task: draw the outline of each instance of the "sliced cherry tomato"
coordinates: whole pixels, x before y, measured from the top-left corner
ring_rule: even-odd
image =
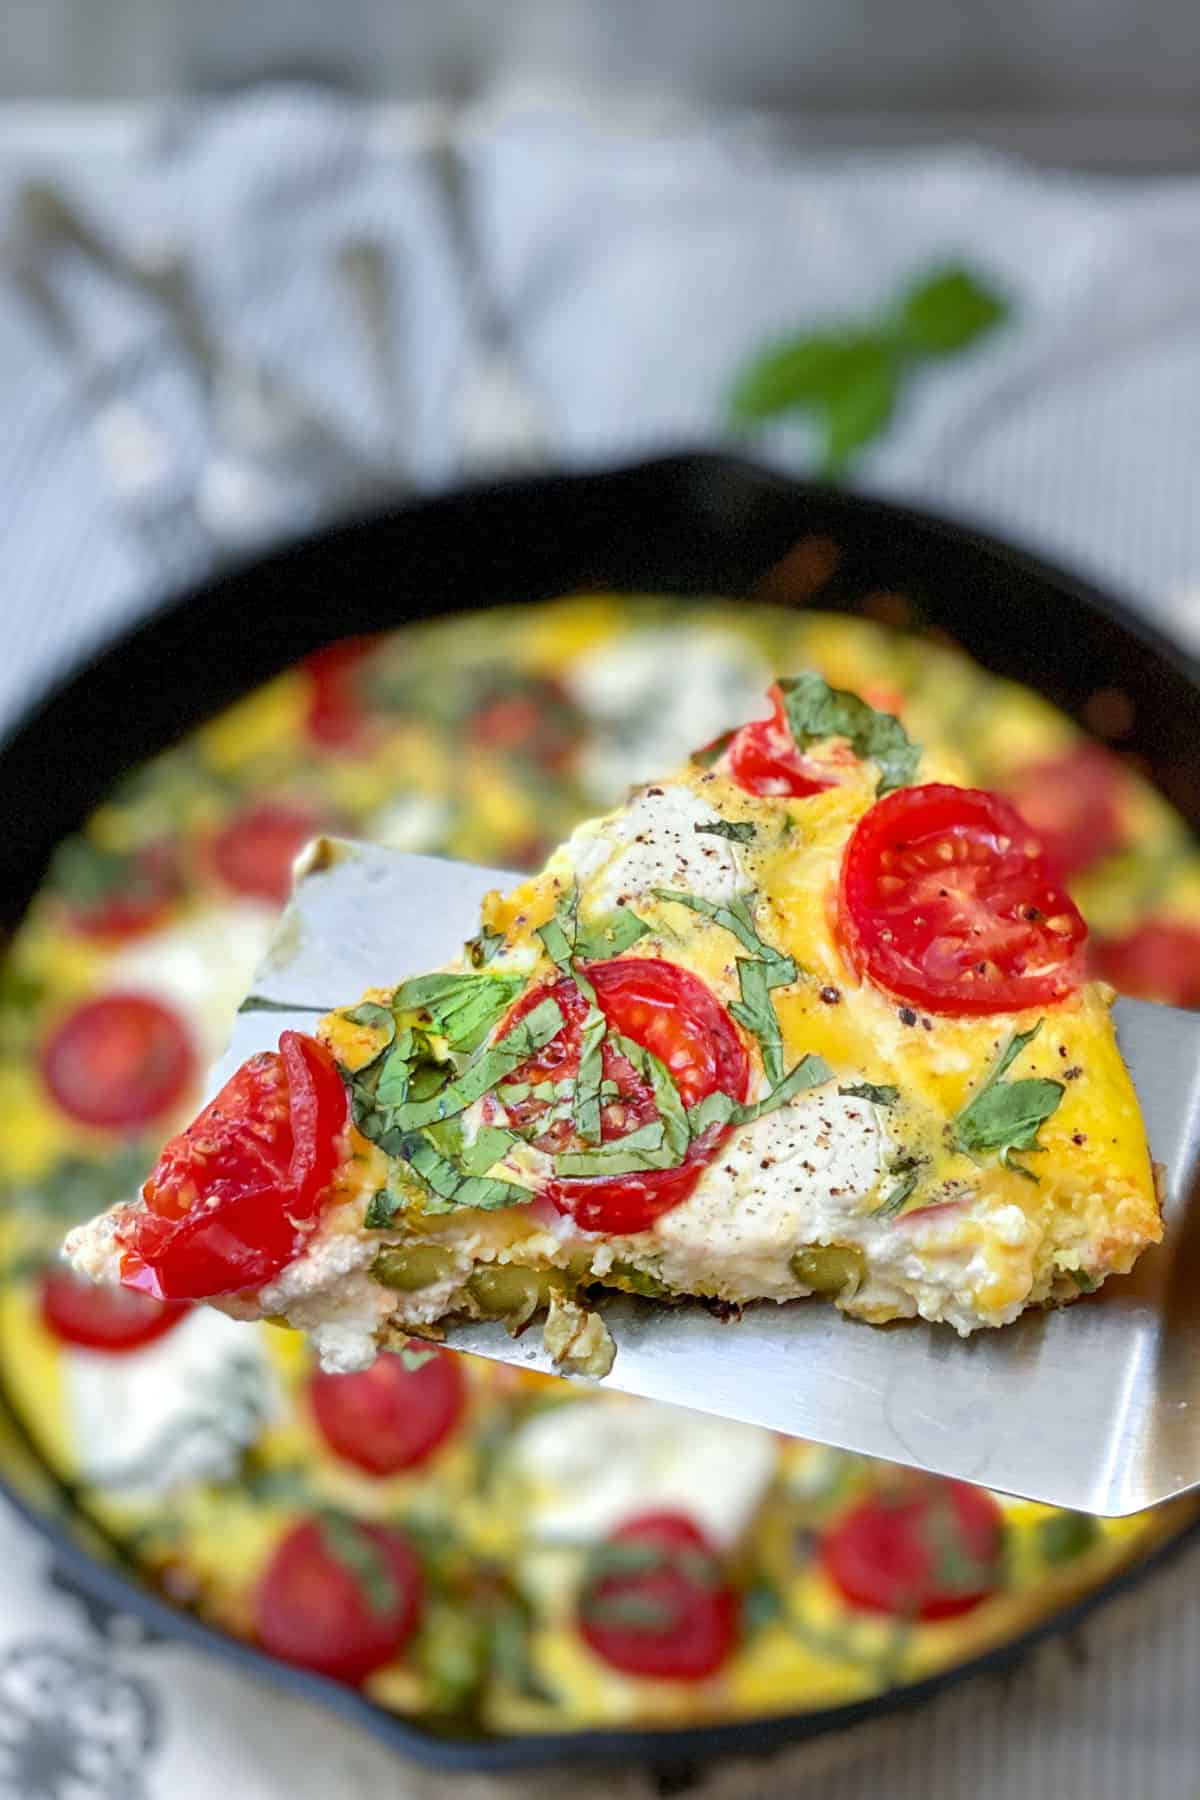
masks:
[[[950,1618],[975,1608],[1002,1584],[1003,1514],[990,1492],[960,1482],[931,1479],[905,1485],[895,1493],[875,1493],[840,1518],[822,1540],[819,1557],[827,1575],[851,1604],[862,1609],[930,1621]]]
[[[1093,966],[1095,973],[1127,995],[1187,1008],[1200,1008],[1200,927],[1167,920],[1148,920],[1122,937],[1099,941],[1093,944]]]
[[[296,1525],[280,1542],[259,1580],[254,1597],[255,1630],[263,1648],[280,1659],[354,1686],[376,1670],[396,1659],[416,1629],[422,1611],[423,1583],[419,1561],[410,1543],[396,1528],[337,1515]]]
[[[857,824],[843,857],[839,897],[839,931],[854,969],[889,993],[931,1012],[953,1015],[1008,1012],[1057,1001],[1074,991],[1083,977],[1084,921],[1072,900],[1058,884],[1032,831],[1008,802],[982,791],[937,784],[899,789],[877,803]]]
[[[567,764],[579,741],[582,724],[565,689],[557,682],[544,676],[509,677],[509,684],[487,695],[471,712],[464,724],[467,740],[485,749],[527,757],[548,770],[560,770]]]
[[[827,772],[805,757],[796,744],[787,720],[784,696],[777,683],[767,691],[773,708],[771,718],[752,721],[739,729],[730,740],[727,751],[729,771],[733,780],[749,794],[765,797],[806,797],[836,785]]]
[[[147,1345],[176,1327],[191,1308],[181,1304],[165,1304],[147,1295],[116,1286],[94,1283],[63,1268],[55,1268],[43,1275],[40,1296],[40,1311],[43,1324],[50,1333],[65,1344],[111,1353],[122,1353]]]
[[[189,1033],[177,1014],[160,1001],[139,993],[105,995],[79,1005],[58,1024],[41,1049],[41,1072],[52,1097],[65,1113],[84,1125],[114,1129],[140,1126],[163,1115],[182,1099],[195,1075],[196,1061]]]
[[[218,833],[212,843],[212,862],[221,880],[236,893],[283,906],[291,892],[292,866],[301,849],[323,828],[320,820],[312,813],[292,805],[265,800],[257,802],[235,816]]]
[[[262,1286],[298,1255],[343,1154],[348,1113],[346,1092],[329,1052],[315,1040],[287,1030],[281,1035],[279,1053],[263,1052],[245,1062],[193,1124],[168,1143],[142,1191],[146,1207],[130,1209],[117,1229],[125,1252],[122,1281],[159,1299],[203,1299]]]
[[[421,1463],[454,1431],[465,1406],[466,1390],[459,1360],[454,1354],[414,1342],[408,1347],[426,1358],[418,1367],[408,1368],[398,1354],[380,1353],[368,1369],[346,1374],[315,1373],[310,1380],[309,1395],[316,1423],[333,1453],[372,1475],[386,1476]]]
[[[612,1567],[586,1582],[579,1601],[578,1630],[591,1650],[611,1665],[634,1676],[687,1681],[702,1680],[716,1673],[730,1657],[738,1635],[738,1603],[734,1589],[724,1578],[713,1547],[692,1520],[681,1514],[665,1512],[641,1515],[627,1522],[607,1540],[606,1550],[619,1545],[648,1553],[642,1567],[631,1556],[628,1570],[620,1568],[620,1554],[598,1557],[598,1568]]]
[[[660,959],[630,957],[591,964],[586,971],[610,1027],[660,1058],[672,1075],[685,1106],[691,1107],[717,1089],[743,1101],[749,1082],[749,1059],[734,1022],[704,983],[688,971]],[[584,1229],[624,1234],[647,1229],[654,1219],[686,1199],[725,1134],[716,1129],[695,1140],[678,1168],[617,1176],[553,1180],[546,1190],[554,1205]],[[587,1007],[574,982],[566,977],[526,993],[509,1014],[505,1031],[551,994],[567,1019],[562,1031],[511,1076],[513,1083],[567,1080],[579,1068],[581,1025]],[[619,1093],[601,1108],[601,1141],[614,1142],[659,1116],[650,1086],[608,1040],[602,1054],[604,1079],[615,1082]],[[546,1102],[530,1099],[509,1110],[513,1122],[524,1129],[549,1109]],[[572,1144],[569,1121],[562,1121],[534,1142],[555,1153]]]
[[[362,667],[377,645],[379,639],[369,636],[358,636],[337,641],[311,654],[301,665],[311,682],[306,722],[308,736],[323,749],[352,750],[367,747],[373,732],[373,721],[362,691]]]
[[[1059,755],[1044,759],[1023,769],[1004,787],[1008,797],[1042,842],[1047,857],[1061,875],[1068,878],[1121,847],[1125,836],[1121,807],[1125,774],[1118,759],[1098,744],[1085,742]]]
[[[109,858],[105,873],[108,877],[101,889],[85,900],[73,898],[67,900],[67,915],[72,929],[86,937],[121,940],[137,936],[161,924],[181,892],[182,882],[177,847],[169,841],[146,846],[129,856]]]

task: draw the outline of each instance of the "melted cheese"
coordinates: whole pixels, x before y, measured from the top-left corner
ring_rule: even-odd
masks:
[[[604,913],[662,888],[684,891],[717,904],[726,903],[749,884],[734,843],[706,829],[720,822],[720,815],[688,786],[678,783],[642,788],[615,819],[580,827],[555,860],[555,866],[570,874],[586,894],[590,908]]]

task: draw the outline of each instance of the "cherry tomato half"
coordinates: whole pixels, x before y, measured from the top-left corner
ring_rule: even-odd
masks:
[[[378,639],[367,635],[339,640],[311,654],[301,666],[311,682],[305,726],[310,739],[325,750],[353,750],[368,748],[373,732],[373,721],[362,691],[361,677],[363,665],[377,645]]]
[[[195,1074],[195,1057],[190,1035],[178,1015],[163,1003],[144,994],[109,994],[80,1004],[59,1022],[41,1049],[40,1063],[43,1079],[58,1106],[73,1119],[87,1126],[115,1129],[138,1127],[164,1115],[183,1098]]]
[[[309,1382],[309,1397],[318,1428],[333,1453],[371,1475],[386,1476],[421,1463],[453,1432],[465,1407],[466,1391],[459,1359],[451,1353],[414,1342],[408,1347],[426,1358],[418,1367],[408,1368],[398,1354],[380,1353],[368,1369],[344,1374],[314,1373]]]
[[[62,1343],[109,1353],[121,1353],[143,1347],[175,1328],[191,1308],[181,1304],[164,1304],[150,1296],[113,1285],[93,1283],[64,1267],[51,1269],[43,1276],[40,1293],[40,1312],[43,1326]]]
[[[262,1286],[297,1256],[342,1156],[348,1112],[345,1090],[329,1052],[315,1040],[287,1030],[281,1035],[279,1052],[262,1052],[246,1062],[192,1124],[168,1143],[142,1191],[146,1207],[131,1209],[117,1229],[125,1254],[122,1277],[125,1284],[161,1299],[202,1299]]]
[[[126,857],[113,857],[110,878],[101,890],[86,900],[72,898],[67,903],[68,920],[73,931],[90,938],[121,940],[136,937],[162,923],[183,889],[177,846],[169,841],[148,845]]]
[[[862,1609],[931,1621],[950,1618],[976,1607],[999,1587],[1002,1579],[1003,1513],[989,1492],[960,1482],[935,1479],[901,1487],[896,1493],[874,1493],[839,1519],[822,1540],[819,1557],[826,1573],[851,1604]]]
[[[839,896],[839,932],[853,967],[881,988],[928,1011],[952,1015],[1014,1011],[1059,1000],[1075,990],[1083,977],[1084,920],[1044,860],[1039,841],[1011,804],[988,792],[934,784],[899,789],[877,803],[857,824],[843,857]]]
[[[771,718],[751,721],[734,734],[726,750],[731,778],[745,791],[760,797],[806,797],[835,785],[827,773],[804,757],[793,737],[787,719],[784,696],[777,683],[767,691],[773,708]]]
[[[587,1582],[579,1599],[578,1630],[590,1649],[609,1664],[633,1676],[686,1681],[702,1680],[716,1673],[729,1658],[738,1636],[738,1606],[735,1592],[723,1577],[713,1547],[693,1521],[682,1514],[666,1512],[641,1515],[627,1522],[607,1540],[607,1546],[627,1546],[651,1553],[643,1566],[621,1570],[619,1557],[609,1557],[613,1570]]]
[[[395,1659],[413,1634],[422,1613],[423,1585],[419,1561],[407,1539],[396,1528],[340,1516],[308,1521],[293,1528],[279,1544],[259,1580],[254,1597],[255,1630],[263,1649],[278,1658],[354,1686],[374,1671]]]
[[[1172,921],[1150,919],[1121,937],[1095,942],[1092,948],[1094,972],[1127,995],[1187,1008],[1200,1008],[1200,927]]]
[[[613,1029],[656,1055],[671,1073],[685,1106],[693,1106],[717,1088],[743,1101],[749,1082],[749,1061],[736,1025],[708,988],[694,974],[661,959],[632,957],[591,964],[587,971],[600,1008]],[[625,1234],[647,1229],[654,1219],[686,1199],[725,1134],[715,1130],[694,1141],[684,1162],[677,1168],[616,1176],[553,1180],[545,1190],[555,1206],[586,1230]],[[574,982],[567,978],[532,989],[514,1007],[503,1029],[507,1030],[549,994],[558,1002],[567,1024],[549,1043],[511,1075],[514,1083],[569,1079],[578,1071],[584,1002]],[[659,1115],[648,1083],[608,1041],[603,1050],[603,1078],[615,1082],[619,1093],[601,1109],[601,1141],[613,1143]],[[532,1100],[513,1107],[509,1116],[522,1127],[534,1122],[547,1103]],[[558,1152],[569,1147],[570,1136],[559,1127],[539,1141],[541,1147]]]
[[[1125,771],[1117,758],[1099,745],[1085,742],[1059,755],[1041,760],[1023,769],[1005,787],[1006,794],[1041,841],[1049,861],[1062,877],[1070,877],[1121,847],[1125,834],[1121,806]]]
[[[323,828],[317,816],[297,806],[263,800],[238,813],[218,833],[212,843],[212,862],[221,880],[235,893],[283,906],[291,893],[292,865],[300,850]]]

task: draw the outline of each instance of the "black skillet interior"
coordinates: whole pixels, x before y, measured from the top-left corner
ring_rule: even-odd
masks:
[[[1115,746],[1132,752],[1196,827],[1200,827],[1200,670],[1117,603],[1078,580],[961,527],[875,501],[807,486],[721,456],[688,455],[609,472],[504,483],[397,509],[283,549],[180,598],[100,655],[36,705],[0,752],[6,830],[0,835],[0,929],[16,925],[54,849],[121,775],[232,700],[326,641],[442,613],[531,600],[585,587],[687,593],[763,593],[841,611],[885,610],[898,595],[917,622],[953,637],[990,669],[1033,685],[1083,723],[1116,722]],[[682,1766],[715,1755],[763,1750],[911,1703],[977,1669],[1007,1665],[1037,1638],[1074,1623],[1102,1597],[1136,1577],[1136,1569],[1011,1645],[918,1686],[852,1706],[724,1726],[466,1741],[441,1739],[319,1679],[274,1663],[188,1617],[94,1558],[40,1508],[28,1508],[76,1582],[99,1600],[138,1615],[151,1630],[185,1636],[337,1708],[397,1748],[426,1761],[467,1769],[513,1768],[562,1759],[654,1760]]]

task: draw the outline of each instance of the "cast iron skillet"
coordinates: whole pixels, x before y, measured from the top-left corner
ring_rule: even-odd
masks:
[[[988,668],[1027,683],[1137,757],[1195,827],[1200,828],[1200,668],[1111,598],[1081,581],[965,528],[880,502],[811,487],[727,458],[691,454],[606,472],[501,483],[396,509],[304,540],[182,595],[87,664],[32,708],[0,752],[5,825],[0,837],[0,930],[17,924],[58,842],[79,826],[117,777],[253,687],[328,640],[442,614],[548,597],[579,588],[768,596],[791,603],[886,616],[902,605],[927,628],[949,634]],[[51,1542],[66,1577],[96,1601],[139,1617],[151,1631],[188,1640],[321,1702],[412,1757],[462,1770],[509,1769],[562,1760],[652,1761],[685,1769],[715,1755],[763,1751],[920,1701],[969,1674],[1009,1666],[1041,1638],[1075,1626],[1091,1609],[1176,1550],[1192,1526],[1138,1565],[998,1650],[891,1695],[827,1710],[695,1728],[581,1732],[496,1739],[445,1738],[389,1714],[351,1691],[271,1660],[167,1604],[112,1561],[100,1562],[77,1540],[95,1536],[94,1524],[72,1535],[72,1498],[58,1483],[54,1518],[12,1497]]]

